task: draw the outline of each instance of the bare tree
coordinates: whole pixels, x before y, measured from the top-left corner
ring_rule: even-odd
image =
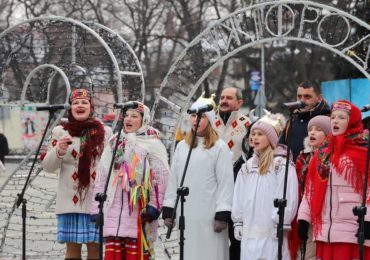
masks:
[[[14,11],[15,5],[15,0],[0,0],[0,17],[1,17],[0,21],[2,21],[0,24],[0,28],[5,28],[9,27],[11,17]]]
[[[98,22],[111,28],[123,36],[133,48],[140,60],[145,71],[147,92],[154,94],[172,64],[179,53],[214,20],[220,19],[240,8],[265,1],[263,0],[121,0],[58,0],[0,0],[0,14],[4,22],[0,25],[7,27],[14,23],[16,18],[23,14],[26,19],[46,15],[60,15],[82,20],[90,20]],[[345,62],[337,62],[338,58],[326,51],[309,45],[295,42],[290,42],[283,46],[267,45],[265,54],[266,72],[266,89],[268,97],[287,99],[295,93],[296,84],[301,80],[312,79],[319,81],[345,77],[360,76],[353,67]],[[223,86],[243,79],[247,102],[252,105],[252,97],[249,93],[249,73],[253,70],[258,70],[260,66],[259,47],[255,47],[241,52],[224,62],[219,70],[219,74],[211,76],[201,85],[208,95],[211,83],[215,83],[217,93],[219,94]],[[342,1],[322,0],[317,2],[332,5],[345,11],[358,16],[367,21],[370,15],[366,6],[366,0],[346,0]],[[207,63],[200,45],[193,57],[193,64],[200,68]],[[358,31],[353,37],[360,37],[362,31]],[[363,55],[359,45],[358,54]]]

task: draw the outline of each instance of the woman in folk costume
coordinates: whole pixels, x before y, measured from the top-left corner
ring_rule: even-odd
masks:
[[[56,202],[56,211],[58,223],[58,242],[65,243],[67,248],[65,256],[66,259],[81,259],[81,247],[83,243],[87,243],[88,259],[99,259],[99,233],[95,226],[90,220],[90,207],[93,194],[94,183],[96,176],[95,168],[104,148],[106,141],[108,141],[112,134],[111,128],[105,126],[99,121],[93,118],[93,104],[91,94],[87,89],[75,89],[70,96],[70,100],[71,107],[68,113],[68,122],[54,128],[48,150],[42,162],[45,171],[52,172],[59,170],[59,178]]]
[[[185,225],[184,259],[192,260],[199,259],[225,260],[229,259],[228,238],[228,233],[227,229],[231,211],[233,188],[233,177],[232,156],[226,144],[220,139],[215,131],[212,127],[215,119],[215,113],[213,110],[208,112],[203,113],[197,132],[194,132],[197,118],[197,114],[191,114],[190,118],[191,128],[187,133],[185,139],[178,143],[173,157],[169,182],[165,197],[163,213],[163,217],[167,226],[172,226],[171,217],[174,209],[177,191],[181,181],[187,157],[193,136],[196,135],[195,142],[189,162],[184,182],[184,187],[189,187],[189,194],[184,205]],[[214,101],[208,100],[203,98],[193,104],[191,108],[196,108],[205,104],[210,104],[214,105]],[[180,216],[180,205],[177,209],[177,216]]]
[[[103,235],[106,239],[105,260],[136,260],[154,258],[153,243],[157,236],[157,219],[160,214],[169,171],[167,152],[159,137],[159,131],[149,126],[150,116],[150,109],[139,102],[138,109],[127,109],[123,122],[124,131],[122,131],[114,164],[114,168],[108,184],[107,199],[104,205],[104,228]],[[94,193],[103,192],[107,177],[117,136],[115,135],[109,142],[104,151],[98,168],[99,176],[97,180]],[[92,214],[98,214],[98,202],[93,202]]]
[[[254,150],[254,155],[242,167],[238,175],[235,185],[232,212],[232,218],[234,222],[234,228],[235,238],[241,241],[241,259],[277,259],[278,249],[278,241],[276,235],[276,231],[279,218],[277,213],[278,209],[274,207],[274,199],[283,197],[286,157],[287,151],[285,145],[278,145],[278,137],[284,127],[285,121],[283,115],[275,114],[265,115],[252,126],[251,134]],[[298,202],[298,183],[294,165],[290,162],[288,172],[287,192],[286,194],[287,204],[285,209],[284,226],[285,231],[290,229],[290,225],[296,214]],[[282,252],[283,259],[290,259],[288,244],[287,233],[284,231],[284,238]]]
[[[307,176],[309,163],[314,154],[315,150],[319,148],[326,138],[331,132],[330,117],[323,115],[319,115],[314,117],[309,121],[307,126],[308,136],[304,140],[304,150],[301,151],[296,160],[296,170],[298,178],[299,186],[299,204],[301,203],[304,192],[306,177]],[[316,259],[316,247],[313,241],[312,233],[312,226],[311,226],[308,233],[308,238],[306,242],[305,260],[311,260]],[[296,232],[293,237],[297,242],[297,247],[299,243],[299,240]],[[303,252],[298,252],[298,258],[296,259],[301,259],[301,253]],[[295,225],[297,225],[297,220],[295,220]]]
[[[324,260],[342,260],[359,259],[356,233],[358,229],[357,217],[353,215],[352,208],[361,204],[365,171],[367,139],[362,127],[360,110],[347,100],[340,100],[332,104],[331,115],[331,126],[332,134],[315,153],[310,163],[306,182],[305,193],[298,214],[298,233],[301,240],[306,240],[309,223],[313,224],[314,236],[316,243],[316,258]],[[370,217],[368,213],[365,217],[365,238],[369,238],[370,228]],[[365,240],[365,250],[364,259],[370,259],[370,242]]]
[[[297,158],[296,163],[296,170],[298,178],[299,184],[299,204],[301,201],[304,193],[305,181],[308,172],[308,168],[310,160],[313,157],[315,150],[319,148],[326,138],[331,133],[330,116],[319,115],[319,116],[314,117],[309,121],[307,126],[308,136],[304,140],[304,150],[302,150]]]

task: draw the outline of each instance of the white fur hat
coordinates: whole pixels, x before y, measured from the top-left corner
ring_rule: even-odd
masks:
[[[213,125],[215,120],[215,114],[214,110],[212,110],[204,113],[207,117],[211,125]],[[207,105],[207,103],[205,102],[203,102],[199,100],[197,101],[196,102],[192,104],[191,109],[196,109],[202,106]]]

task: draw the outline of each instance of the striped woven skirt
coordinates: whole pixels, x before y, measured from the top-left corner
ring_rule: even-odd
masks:
[[[99,243],[99,230],[95,227],[95,223],[91,222],[91,215],[87,214],[77,213],[69,213],[65,214],[57,214],[57,239],[59,243],[71,242],[76,243],[83,243],[94,242]]]
[[[148,252],[144,250],[144,251],[139,253],[138,250],[137,239],[131,238],[112,237],[108,237],[105,242],[106,243],[105,250],[105,255],[104,260],[123,260],[121,259],[128,260],[149,260],[150,256]],[[141,258],[141,254],[142,252],[142,256]]]

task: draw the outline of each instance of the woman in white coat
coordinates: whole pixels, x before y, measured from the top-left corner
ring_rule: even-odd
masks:
[[[203,114],[199,127],[196,133],[194,133],[197,116],[197,114],[191,114],[191,129],[187,134],[184,140],[178,144],[172,161],[170,177],[163,204],[163,217],[167,226],[172,226],[171,218],[176,198],[177,189],[180,183],[184,169],[187,156],[193,135],[196,135],[196,141],[193,148],[184,182],[184,187],[189,187],[189,194],[186,198],[184,209],[185,221],[185,235],[184,258],[189,260],[200,259],[225,260],[229,259],[228,238],[227,224],[230,219],[233,188],[233,171],[231,154],[226,144],[220,139],[212,127],[215,117],[214,111],[210,111]],[[192,107],[196,107],[203,104],[198,101]],[[176,215],[179,216],[180,210],[180,204]]]

